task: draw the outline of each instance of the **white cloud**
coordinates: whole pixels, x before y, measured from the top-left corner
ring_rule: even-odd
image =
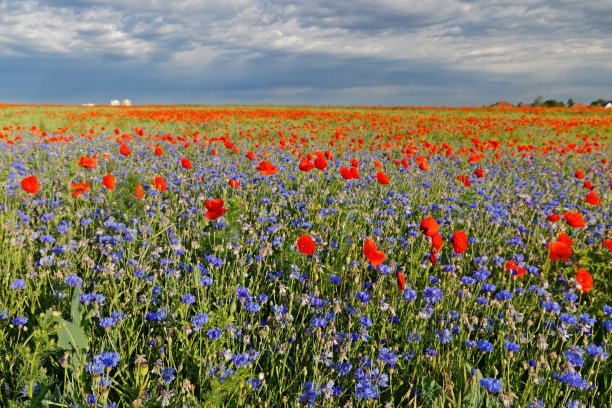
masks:
[[[526,83],[576,80],[575,74],[594,68],[609,70],[612,66],[612,24],[612,5],[609,0],[594,2],[538,0],[431,0],[427,1],[403,0],[315,0],[307,1],[277,0],[236,0],[220,2],[215,0],[131,0],[91,0],[35,1],[0,2],[0,56],[11,58],[17,56],[56,55],[74,59],[103,59],[109,55],[130,62],[144,64],[162,80],[164,76],[186,83],[195,80],[224,82],[227,77],[242,84],[250,77],[266,76],[270,70],[281,79],[296,78],[317,87],[316,79],[300,76],[300,68],[349,67],[342,75],[345,82],[353,73],[347,62],[359,59],[386,63],[395,72],[411,72],[418,68],[440,72],[472,74],[471,80],[498,76],[511,81],[513,75]],[[390,92],[383,87],[402,86],[390,82],[398,76],[389,76],[387,83],[373,72],[382,95]],[[286,63],[286,70],[297,70],[292,76],[281,67],[267,65],[270,60]],[[344,86],[347,93],[351,89],[369,89],[369,85],[355,83]],[[288,90],[286,83],[277,83],[276,89]],[[594,91],[610,84],[591,85]],[[303,84],[297,83],[292,87],[301,91]]]

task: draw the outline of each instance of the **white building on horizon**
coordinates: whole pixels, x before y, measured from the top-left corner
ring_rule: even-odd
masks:
[[[111,100],[110,103],[111,106],[120,106],[120,101],[118,100]]]
[[[131,100],[127,99],[125,99],[121,101],[121,105],[124,106],[131,106],[132,104]]]

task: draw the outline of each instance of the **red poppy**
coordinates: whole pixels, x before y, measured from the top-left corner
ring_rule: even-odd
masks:
[[[526,272],[526,268],[518,265],[516,260],[509,260],[505,265],[505,270],[507,271],[511,271],[514,278],[519,278],[524,276]]]
[[[547,220],[551,222],[556,222],[560,220],[561,218],[562,217],[558,214],[551,214],[547,216]]]
[[[304,172],[307,172],[313,169],[315,166],[311,161],[306,158],[302,159],[299,165],[299,169]]]
[[[612,240],[604,240],[603,243],[603,245],[607,247],[608,250],[612,252]]]
[[[585,198],[585,201],[590,204],[596,206],[600,206],[600,198],[592,191],[590,191]]]
[[[278,169],[275,166],[275,165],[267,161],[264,161],[260,162],[257,168],[257,170],[259,170],[262,175],[267,176],[278,173]]]
[[[383,263],[386,257],[383,251],[377,249],[376,244],[370,239],[368,237],[364,243],[363,251],[364,255],[374,267],[376,267]]]
[[[579,269],[577,272],[576,276],[576,280],[579,286],[579,290],[582,292],[588,292],[593,289],[594,285],[593,284],[593,279],[591,275],[591,274],[584,269]]]
[[[250,151],[248,151],[246,156],[250,161],[254,160],[254,153]]]
[[[573,244],[573,240],[566,234],[562,232],[558,235],[557,240],[558,242],[562,242],[571,247]]]
[[[593,190],[594,188],[594,186],[592,182],[593,181],[587,180],[584,183],[584,187],[590,190]]]
[[[404,274],[400,271],[398,273],[397,271],[396,277],[397,281],[398,289],[403,292],[405,289],[405,278]]]
[[[102,184],[109,190],[114,190],[115,188],[115,178],[112,174],[108,173],[103,178]]]
[[[238,188],[240,186],[240,182],[239,181],[234,179],[230,179],[228,183],[231,187],[236,188]]]
[[[586,224],[580,213],[576,212],[571,212],[567,211],[563,213],[563,216],[567,222],[571,227],[578,228],[582,228],[586,226]]]
[[[140,199],[144,198],[145,194],[145,191],[143,187],[139,182],[135,187],[133,193],[135,198]]]
[[[429,259],[431,263],[432,264],[436,264],[437,262],[436,250],[432,250],[429,255]]]
[[[457,253],[462,253],[466,251],[468,246],[468,241],[467,234],[462,230],[458,230],[453,234],[451,239],[454,250]]]
[[[205,203],[206,210],[205,217],[210,220],[213,220],[220,217],[226,213],[227,209],[223,207],[224,203],[224,199],[215,199],[211,200],[207,200]]]
[[[92,169],[96,166],[97,162],[98,161],[94,159],[87,156],[82,156],[78,161],[77,163],[80,167],[85,168]]]
[[[127,156],[131,155],[131,151],[127,145],[123,144],[121,144],[120,149],[120,153],[125,156]]]
[[[298,238],[296,245],[299,251],[304,254],[309,255],[313,255],[316,249],[316,244],[312,238],[309,235],[305,234]]]
[[[153,184],[155,189],[163,193],[165,190],[166,192],[167,186],[165,181],[162,177],[158,176],[154,178]]]
[[[471,185],[471,183],[468,177],[469,176],[464,175],[456,176],[457,180],[461,181],[464,186],[466,187],[470,187]]]
[[[211,154],[214,156],[218,156],[219,152],[218,154],[218,149],[214,148],[211,150]]]
[[[429,171],[430,169],[430,167],[428,163],[424,162],[423,162],[419,164],[419,168],[424,171]]]
[[[435,251],[438,252],[441,248],[443,245],[443,240],[442,236],[438,233],[435,233],[431,238],[432,245]]]
[[[24,190],[28,193],[31,194],[35,194],[39,191],[40,187],[39,183],[36,177],[32,175],[27,177],[26,177],[21,181],[21,185],[23,189]]]
[[[388,177],[384,172],[380,171],[376,173],[376,177],[379,184],[383,185],[387,185],[390,184],[390,181]]]
[[[184,157],[182,158],[181,159],[181,163],[182,167],[188,170],[191,169],[192,165],[190,159],[185,157]]]
[[[154,150],[154,154],[157,156],[161,156],[163,155],[163,151],[158,145]]]
[[[350,174],[353,179],[358,179],[360,178],[359,171],[357,167],[351,167],[349,170]]]
[[[328,165],[328,164],[323,155],[319,155],[314,161],[314,164],[317,169],[322,171],[326,169]]]
[[[426,217],[421,221],[420,226],[420,230],[423,232],[425,236],[430,237],[434,236],[438,232],[438,228],[439,226],[437,222],[434,218],[430,217]]]
[[[585,173],[579,170],[578,169],[575,173],[575,177],[579,179],[583,179],[585,177]]]
[[[85,183],[74,183],[76,184],[71,184],[72,193],[72,197],[75,198],[79,196],[81,194],[86,193],[90,191],[90,185]]]
[[[484,170],[481,168],[480,168],[476,170],[475,169],[474,174],[479,178],[484,178]]]
[[[374,167],[378,169],[382,168],[382,165],[380,161],[378,160],[374,160]]]
[[[556,241],[548,243],[549,255],[549,259],[553,261],[567,261],[572,254],[572,248],[564,242],[560,241]]]
[[[352,167],[359,167],[360,165],[360,164],[356,158],[352,158],[350,162]]]
[[[351,172],[348,168],[344,167],[341,167],[340,169],[340,173],[343,178],[346,179],[351,179],[353,178]]]

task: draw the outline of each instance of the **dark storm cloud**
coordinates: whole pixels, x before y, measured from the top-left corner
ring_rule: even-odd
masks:
[[[234,0],[224,2],[187,0],[166,1],[120,0],[0,1],[0,100],[12,102],[105,103],[114,98],[130,98],[139,103],[301,103],[324,104],[424,104],[447,105],[487,104],[499,99],[528,102],[541,94],[553,98],[587,101],[612,94],[612,43],[608,40],[612,29],[612,1],[590,3],[546,0],[504,1],[468,1],[438,0],[428,1],[356,0],[270,1]]]

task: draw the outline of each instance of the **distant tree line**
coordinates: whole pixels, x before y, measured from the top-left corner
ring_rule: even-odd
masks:
[[[538,96],[529,106],[536,107],[572,107],[576,104],[572,98],[570,98],[565,102],[559,100],[551,99],[544,100],[544,97]],[[604,106],[609,102],[606,100],[601,98],[591,102],[590,106],[594,107],[599,106]]]

